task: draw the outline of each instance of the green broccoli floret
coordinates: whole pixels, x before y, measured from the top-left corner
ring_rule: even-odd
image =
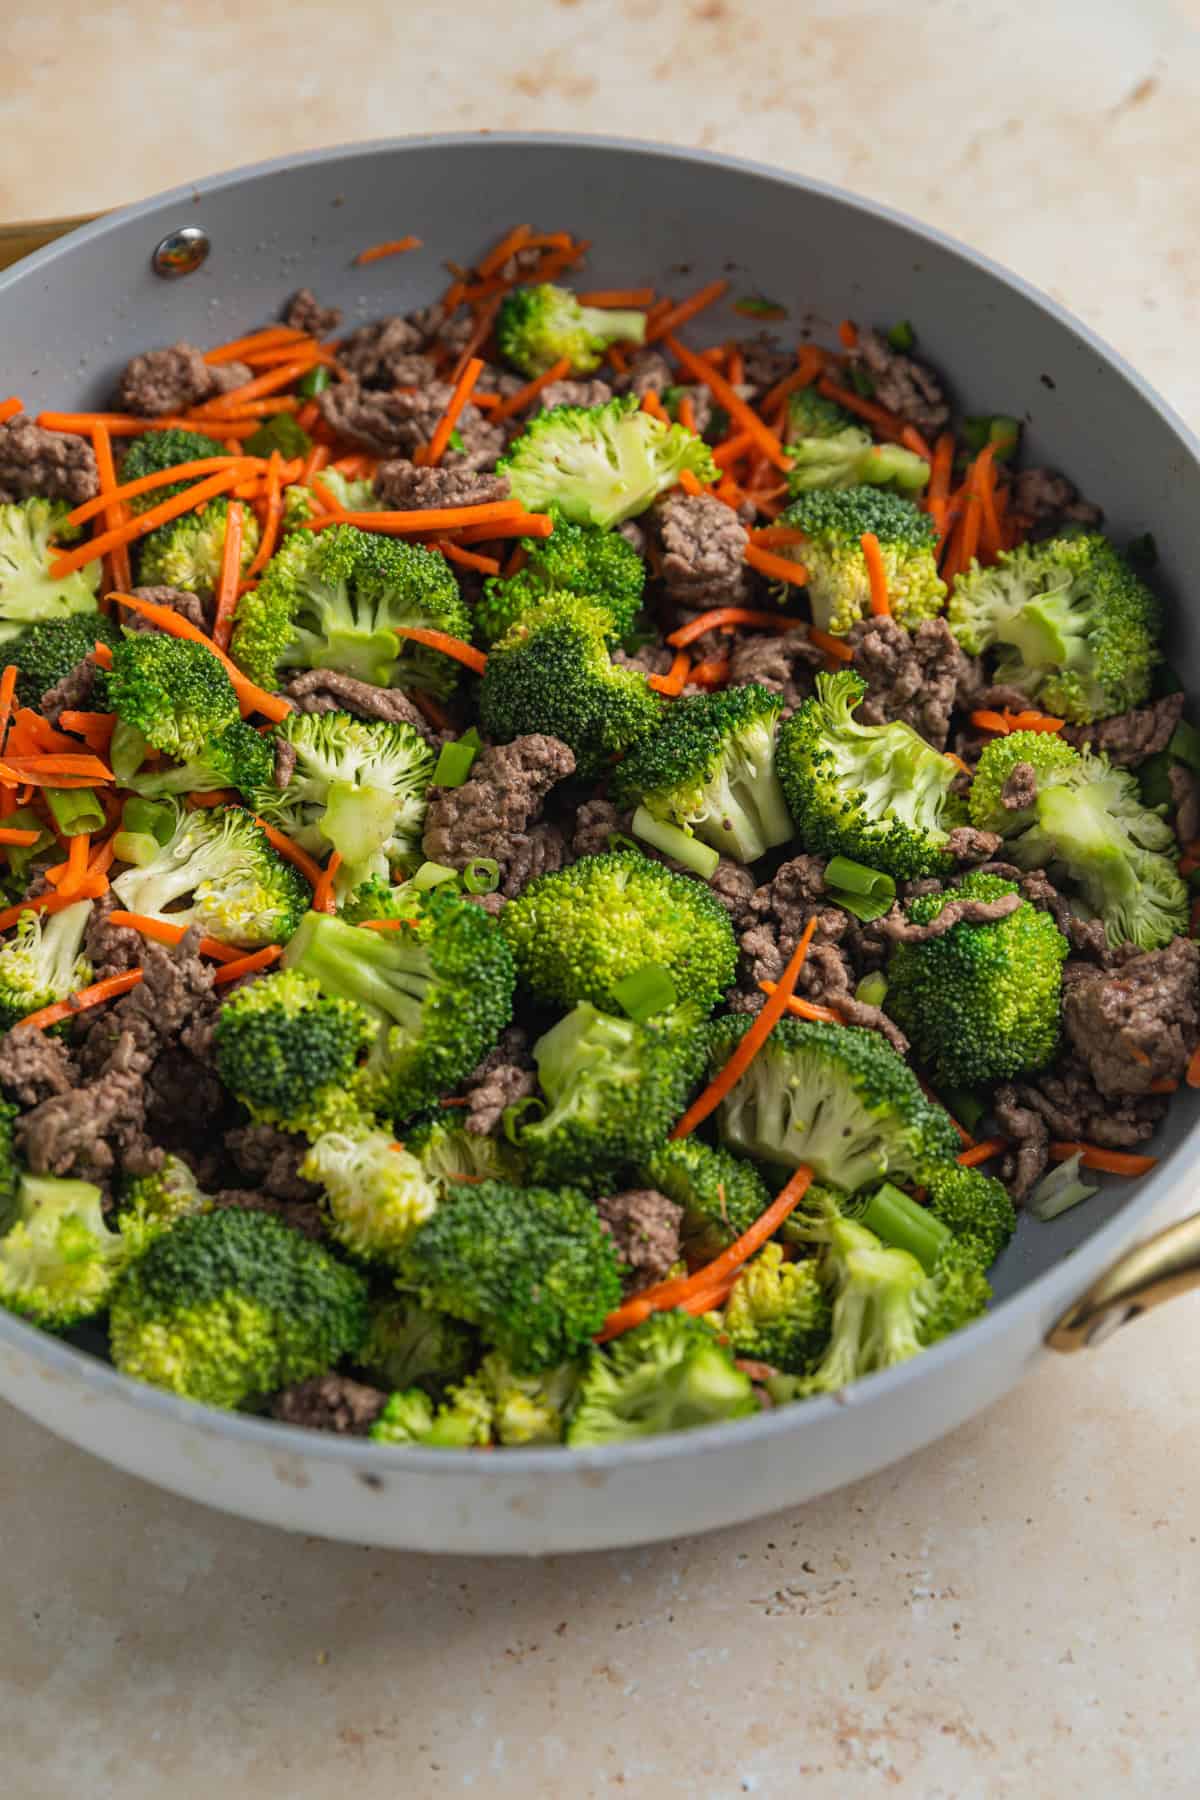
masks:
[[[755,684],[681,698],[670,709],[653,736],[637,744],[614,772],[612,794],[620,806],[644,805],[652,815],[677,826],[740,863],[752,863],[772,848],[792,839],[794,827],[775,768],[775,744],[782,704],[781,696]]]
[[[556,505],[566,518],[583,525],[612,526],[645,512],[659,494],[674,486],[685,469],[703,483],[715,482],[719,472],[704,441],[678,424],[667,424],[640,409],[637,395],[621,395],[595,407],[562,406],[534,415],[497,466],[497,472],[507,474],[513,494],[529,510],[544,511]]]
[[[204,597],[213,595],[219,580],[224,549],[229,501],[221,495],[198,508],[160,526],[141,540],[138,570],[142,586],[165,585]],[[243,507],[240,570],[244,576],[258,548],[260,532],[256,516],[248,507]]]
[[[850,1194],[884,1180],[925,1179],[931,1167],[954,1160],[959,1143],[946,1112],[926,1099],[913,1071],[878,1032],[784,1017],[721,1104],[718,1115],[721,1139],[730,1149],[777,1168],[811,1167],[819,1182],[832,1184]],[[747,1015],[728,1015],[709,1025],[710,1061],[713,1074],[723,1067],[753,1021]]]
[[[708,1145],[694,1135],[661,1144],[645,1164],[641,1179],[684,1209],[682,1244],[691,1259],[701,1263],[709,1262],[751,1226],[769,1206],[772,1195],[754,1165],[724,1149]]]
[[[372,1301],[368,1334],[358,1357],[359,1366],[372,1381],[393,1391],[417,1386],[437,1400],[449,1385],[462,1380],[478,1358],[478,1340],[472,1329],[445,1314],[428,1310],[404,1294]]]
[[[317,1137],[300,1166],[302,1175],[324,1188],[332,1236],[356,1257],[395,1266],[416,1229],[434,1214],[440,1191],[415,1155],[394,1140],[389,1132],[360,1126],[346,1130],[330,1130]]]
[[[110,1317],[110,1349],[114,1365],[126,1375],[212,1406],[230,1409],[323,1372],[359,1352],[368,1327],[367,1292],[365,1280],[319,1245],[264,1212],[224,1209],[184,1218],[150,1244],[144,1255],[129,1268],[113,1296]]]
[[[980,828],[1001,830],[1007,841],[1004,854],[1021,868],[1061,870],[1094,915],[1103,920],[1110,945],[1132,943],[1144,951],[1161,947],[1187,929],[1189,890],[1177,872],[1175,835],[1160,815],[1142,805],[1136,777],[1127,769],[1110,767],[1105,757],[1076,752],[1061,742],[1054,753],[1027,748],[1018,740],[1030,738],[1040,744],[1047,734],[1013,733],[986,746],[970,795],[973,821],[996,817],[997,824]],[[1037,776],[1037,793],[1033,808],[1007,813],[997,799],[1016,761],[1032,762]]]
[[[479,1178],[520,1183],[526,1171],[526,1156],[506,1136],[470,1131],[460,1123],[458,1108],[440,1109],[405,1127],[405,1144],[435,1181],[453,1182],[456,1177]]]
[[[238,717],[184,762],[139,769],[124,778],[124,784],[146,800],[199,792],[214,792],[231,787],[250,797],[272,782],[274,763],[273,738],[262,735]]]
[[[660,1313],[589,1355],[566,1440],[570,1447],[600,1445],[720,1423],[756,1412],[757,1405],[749,1377],[736,1368],[732,1355],[705,1320],[678,1311]]]
[[[8,1225],[0,1239],[0,1305],[49,1331],[64,1331],[104,1311],[126,1260],[129,1246],[104,1223],[101,1189],[88,1182],[22,1172],[7,1211]],[[11,1115],[4,1123],[11,1134]]]
[[[197,923],[203,932],[225,943],[253,948],[286,941],[298,925],[310,898],[310,888],[296,870],[273,850],[262,828],[244,808],[230,806],[179,813],[174,833],[155,858],[143,866],[127,868],[111,885],[123,908],[186,926]]]
[[[98,612],[97,592],[100,580],[100,562],[97,558],[57,580],[49,574],[61,543],[79,535],[65,525],[70,508],[65,502],[36,498],[0,505],[0,643],[7,644],[31,626],[83,614],[94,615]]]
[[[8,1029],[23,1018],[63,999],[92,982],[92,965],[80,952],[93,904],[86,899],[50,915],[32,911],[22,911],[12,932],[0,940],[0,1031]]]
[[[181,761],[200,756],[209,742],[239,720],[239,701],[222,663],[204,645],[157,632],[137,632],[121,640],[112,651],[112,666],[107,678],[109,707],[118,715],[110,753],[115,774],[123,784],[135,774],[150,748]]]
[[[434,1413],[418,1389],[392,1395],[370,1435],[378,1442],[419,1443],[426,1447],[463,1448],[495,1442],[512,1447],[561,1443],[566,1415],[579,1382],[578,1364],[570,1361],[541,1372],[517,1374],[502,1355],[490,1351],[474,1374],[448,1392],[444,1403]]]
[[[97,612],[79,612],[68,618],[49,619],[25,628],[20,635],[6,644],[5,657],[18,668],[17,695],[22,705],[39,709],[43,695],[60,682],[92,651],[97,640],[112,649],[124,639],[120,628],[108,615]]]
[[[223,1004],[214,1031],[215,1066],[223,1083],[247,1108],[254,1120],[315,1138],[328,1131],[355,1125],[364,1113],[357,1093],[356,1071],[376,1032],[373,1020],[355,1002],[324,996],[316,981],[292,969],[282,969],[245,986]]]
[[[950,791],[957,772],[955,762],[939,753],[903,720],[879,726],[864,725],[852,716],[867,688],[859,676],[847,671],[816,676],[816,691],[779,730],[775,765],[802,843],[811,852],[830,857],[839,853],[904,880],[947,873],[952,865],[944,847],[952,827],[961,822],[959,804]]]
[[[272,782],[254,797],[255,811],[315,856],[324,856],[332,846],[342,857],[336,889],[349,894],[369,876],[386,876],[391,865],[418,854],[435,758],[424,737],[408,722],[362,721],[345,712],[310,714],[296,712],[281,721],[277,734],[295,751],[295,764],[286,788],[280,790]]]
[[[477,1326],[490,1346],[500,1350],[519,1372],[551,1367],[574,1355],[588,1343],[620,1300],[621,1284],[615,1248],[590,1199],[575,1189],[518,1188],[502,1182],[487,1181],[449,1191],[430,1219],[414,1234],[404,1257],[404,1278],[425,1305]]]
[[[968,1087],[988,1084],[1046,1068],[1057,1052],[1063,964],[1070,948],[1051,917],[1023,899],[1015,911],[993,923],[958,922],[942,935],[924,942],[895,944],[889,962],[886,1009],[907,1034],[920,1061],[929,1066],[934,1083]],[[1020,893],[1016,884],[993,875],[970,872],[957,887],[911,899],[905,908],[910,923],[924,926],[938,917],[948,903],[961,899],[991,901]]]
[[[600,364],[609,345],[618,341],[636,344],[644,342],[647,315],[642,311],[592,308],[581,304],[574,292],[545,282],[536,286],[514,288],[504,297],[496,323],[497,342],[504,358],[522,373],[532,378],[544,373],[565,357],[570,360],[570,375],[590,375]]]
[[[792,497],[817,489],[847,489],[866,484],[876,487],[892,487],[907,494],[921,490],[929,480],[930,465],[923,457],[896,444],[876,444],[843,408],[823,397],[812,385],[796,391],[790,398],[788,423],[790,438],[786,451],[794,464],[787,477]]]
[[[483,1446],[493,1441],[494,1409],[490,1395],[477,1376],[449,1390],[444,1404],[435,1410],[428,1396],[419,1387],[392,1394],[370,1431],[371,1440],[392,1445],[419,1445],[432,1448],[467,1448]]]
[[[513,951],[519,981],[540,1001],[568,1006],[584,999],[609,1012],[622,1012],[614,991],[624,977],[655,964],[667,969],[679,1000],[709,1011],[735,978],[737,949],[727,912],[705,886],[635,852],[621,851],[586,857],[566,868],[537,877],[500,914],[500,928]]]
[[[355,927],[329,915],[308,913],[285,951],[284,963],[314,977],[327,995],[358,1002],[380,1027],[371,1052],[370,1065],[378,1111],[399,1123],[436,1102],[470,1072],[493,1045],[510,1019],[515,981],[509,947],[486,912],[458,893],[442,886],[425,896],[411,923],[383,933]]]
[[[803,531],[805,542],[782,553],[805,565],[814,623],[827,632],[842,636],[871,614],[870,580],[861,544],[862,535],[870,531],[878,539],[887,575],[890,611],[897,622],[909,629],[941,613],[947,589],[938,575],[935,554],[937,532],[932,519],[909,500],[875,486],[858,486],[839,490],[819,489],[803,494],[782,514],[780,522]]]
[[[654,730],[665,705],[640,672],[612,665],[604,639],[611,619],[605,609],[580,596],[551,594],[518,620],[489,653],[480,689],[480,724],[485,734],[502,744],[525,734],[544,733],[566,742],[576,755],[577,774],[586,779],[602,774],[615,758]]]
[[[23,1170],[17,1156],[14,1141],[14,1124],[22,1109],[0,1096],[0,1228],[12,1221]]]
[[[252,680],[274,689],[284,669],[322,668],[338,671],[377,685],[418,689],[445,696],[453,690],[462,669],[454,659],[398,634],[396,627],[433,628],[465,641],[471,638],[471,620],[450,566],[439,552],[348,526],[334,526],[322,531],[291,532],[267,565],[256,589],[240,598],[230,653]]]
[[[687,1008],[656,1016],[641,1024],[606,1013],[584,1000],[539,1039],[533,1050],[540,1086],[550,1104],[547,1114],[524,1125],[519,1138],[534,1180],[550,1185],[572,1183],[607,1192],[649,1158],[683,1111],[705,1065],[706,1045],[699,1009]]]
[[[120,481],[125,484],[187,462],[227,455],[225,445],[214,438],[191,430],[173,427],[165,430],[151,430],[131,441],[120,467]],[[197,476],[154,488],[129,500],[130,510],[138,514],[168,498],[183,492],[205,477]]]
[[[772,1241],[746,1267],[735,1284],[723,1313],[722,1327],[736,1356],[764,1362],[777,1371],[798,1375],[810,1373],[828,1344],[831,1324],[831,1303],[814,1258],[785,1263],[782,1246]]]
[[[339,916],[348,924],[359,925],[369,921],[412,918],[414,905],[420,905],[420,892],[409,882],[393,883],[383,875],[372,875],[356,885],[341,903],[338,909]]]
[[[986,1269],[1007,1245],[1016,1227],[1016,1213],[1008,1191],[1000,1181],[975,1168],[965,1168],[951,1164],[931,1170],[926,1181],[928,1211],[950,1230],[959,1249],[974,1256],[981,1269]]]
[[[1092,532],[1049,539],[1004,552],[986,569],[976,563],[956,581],[946,618],[963,648],[973,655],[995,647],[994,680],[1021,691],[1046,711],[1082,724],[1140,706],[1150,694],[1152,671],[1160,659],[1161,608],[1156,597],[1102,533]]]
[[[178,1156],[167,1154],[159,1171],[129,1180],[122,1190],[116,1223],[131,1256],[141,1255],[149,1244],[182,1219],[211,1209],[212,1199],[202,1191],[190,1166]]]
[[[497,642],[520,619],[536,609],[550,593],[578,594],[609,615],[604,637],[609,645],[619,644],[629,633],[641,605],[647,567],[638,552],[619,532],[575,524],[557,515],[550,538],[520,540],[527,559],[522,570],[511,576],[489,578],[473,613],[477,639],[486,645]]]

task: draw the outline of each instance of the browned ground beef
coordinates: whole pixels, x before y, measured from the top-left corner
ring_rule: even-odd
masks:
[[[591,407],[605,403],[612,398],[613,391],[607,382],[597,379],[563,379],[548,384],[541,392],[538,398],[539,410],[551,410],[559,406]]]
[[[187,412],[191,407],[212,397],[223,389],[217,370],[207,364],[199,350],[183,341],[166,348],[144,352],[131,359],[119,382],[116,399],[118,409],[149,418]],[[242,371],[241,380],[245,379],[249,371]]]
[[[420,330],[403,317],[396,316],[359,327],[341,342],[337,359],[364,387],[389,389],[400,386],[422,386],[433,380],[434,362],[423,353],[424,339]]]
[[[813,674],[824,665],[824,654],[810,642],[805,627],[784,633],[738,634],[733,641],[730,676],[731,685],[739,685],[754,682],[782,695],[785,714],[795,710],[813,692]]]
[[[244,1176],[269,1196],[288,1203],[316,1200],[320,1189],[299,1174],[299,1166],[308,1151],[308,1141],[298,1134],[285,1133],[268,1124],[247,1124],[228,1131],[226,1135],[226,1147]]]
[[[389,510],[422,510],[473,505],[508,499],[510,486],[506,476],[475,472],[462,467],[438,468],[421,467],[404,458],[398,458],[380,464],[374,483],[375,494]]]
[[[1063,1020],[1066,1038],[1102,1095],[1112,1097],[1144,1095],[1156,1081],[1182,1080],[1200,1028],[1200,950],[1188,939],[1176,938],[1166,948],[1134,956],[1113,970],[1103,970],[1089,964],[1069,965],[1064,973]]]
[[[8,1098],[23,1106],[35,1106],[51,1096],[68,1094],[80,1083],[79,1071],[63,1038],[42,1032],[18,1029],[6,1031],[0,1038],[0,1086]]]
[[[750,572],[744,560],[748,534],[730,507],[708,495],[693,496],[673,492],[658,503],[653,513],[661,547],[662,578],[671,602],[698,612],[717,607],[744,605],[750,590]]]
[[[414,391],[374,391],[361,386],[357,380],[351,379],[327,388],[318,399],[325,422],[336,432],[358,446],[378,454],[408,456],[430,440],[453,390],[445,382],[433,381]],[[446,451],[443,466],[476,471],[492,469],[505,444],[504,427],[490,424],[476,407],[468,403],[459,418],[457,427],[464,449]]]
[[[877,331],[860,328],[853,361],[872,381],[874,400],[927,435],[940,432],[949,421],[950,411],[938,379],[927,366],[904,353],[894,350]]]
[[[211,629],[211,606],[204,603],[196,594],[168,586],[136,587],[133,591],[135,597],[174,612],[206,633]],[[161,627],[142,615],[131,612],[122,616],[122,623],[132,630],[142,632],[161,632]]]
[[[460,1086],[459,1094],[468,1104],[459,1114],[465,1129],[477,1135],[490,1135],[496,1130],[506,1107],[537,1092],[537,1082],[527,1034],[521,1026],[509,1025],[502,1034],[499,1041]]]
[[[1064,475],[1047,468],[1032,468],[1021,471],[1015,476],[1013,486],[1013,504],[1015,511],[1033,521],[1033,537],[1052,536],[1068,524],[1095,526],[1102,522],[1103,515],[1100,509],[1081,499],[1075,487]]]
[[[966,660],[944,619],[925,620],[911,633],[890,618],[874,618],[854,627],[849,639],[855,650],[853,667],[869,686],[856,714],[866,724],[882,724],[899,719],[909,724],[937,749],[945,748],[951,715]]]
[[[33,496],[68,501],[73,507],[95,496],[100,489],[94,452],[88,440],[73,433],[53,432],[39,427],[26,414],[18,413],[0,428],[0,503],[18,502]]]
[[[655,1189],[638,1189],[600,1198],[596,1202],[597,1211],[611,1235],[625,1274],[627,1292],[635,1292],[661,1279],[680,1257],[683,1208]]]
[[[306,287],[298,291],[290,300],[284,312],[284,323],[294,329],[308,333],[317,338],[324,338],[337,329],[343,319],[341,308],[322,306],[311,289]]]
[[[41,710],[50,722],[57,725],[62,712],[68,710],[97,710],[97,665],[94,656],[90,653],[41,697]]]
[[[423,849],[429,859],[460,870],[479,857],[494,858],[500,867],[500,891],[508,898],[517,896],[533,876],[562,866],[567,854],[566,840],[556,826],[536,823],[550,789],[573,773],[576,761],[570,748],[557,739],[538,733],[481,751],[466,781],[456,788],[433,788],[424,828]]]
[[[1149,756],[1165,750],[1182,716],[1185,695],[1178,693],[1165,696],[1149,704],[1088,725],[1064,727],[1061,734],[1068,742],[1106,755],[1111,763],[1123,766],[1135,766]]]
[[[271,1403],[271,1416],[284,1423],[341,1434],[365,1436],[386,1404],[387,1395],[382,1391],[334,1373],[330,1373],[297,1384],[276,1393]]]
[[[332,670],[312,669],[296,674],[288,684],[287,693],[301,713],[322,713],[344,710],[358,718],[411,724],[434,748],[441,744],[441,736],[432,729],[412,701],[401,690],[382,688]]]

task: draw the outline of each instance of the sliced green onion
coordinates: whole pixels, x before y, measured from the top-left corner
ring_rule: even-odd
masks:
[[[888,899],[875,898],[834,889],[827,887],[826,891],[830,900],[865,923],[875,920],[890,911],[893,901]]]
[[[307,398],[314,398],[330,386],[332,377],[327,366],[319,365],[300,378],[296,385],[298,393]]]
[[[1098,1187],[1086,1184],[1079,1177],[1081,1153],[1077,1153],[1045,1175],[1036,1186],[1026,1202],[1025,1209],[1041,1222],[1048,1222],[1070,1208],[1099,1191]]]
[[[938,1256],[952,1238],[952,1231],[918,1202],[890,1183],[886,1183],[869,1198],[859,1217],[861,1223],[887,1244],[906,1251],[917,1259],[926,1270],[932,1269]]]
[[[121,830],[117,832],[112,840],[114,856],[118,861],[138,867],[145,867],[152,863],[158,855],[161,847],[157,839],[152,834]]]
[[[854,998],[862,1004],[878,1007],[882,1005],[887,992],[888,984],[886,978],[881,971],[873,971],[862,978],[855,989]]]
[[[1200,772],[1200,732],[1185,719],[1181,719],[1168,744],[1168,754],[1194,771]]]
[[[888,873],[872,869],[839,855],[832,858],[826,867],[825,878],[827,886],[835,887],[849,893],[890,900],[895,898],[895,881]]]
[[[109,764],[119,784],[127,783],[135,774],[144,760],[149,748],[148,741],[140,731],[118,718],[111,737],[109,749]]]
[[[44,791],[47,804],[60,834],[67,837],[90,834],[102,828],[106,821],[105,810],[92,789],[49,789]]]
[[[545,1117],[546,1104],[537,1096],[528,1096],[505,1107],[501,1117],[504,1134],[507,1140],[514,1145],[519,1143],[520,1127],[525,1114],[534,1109],[537,1118]]]
[[[902,320],[893,326],[886,334],[887,341],[891,348],[899,352],[908,352],[914,347],[916,335],[910,320]]]
[[[780,320],[788,317],[788,309],[783,305],[761,294],[742,296],[734,302],[732,310],[740,316],[771,320]]]
[[[1129,542],[1126,549],[1126,555],[1129,561],[1139,568],[1146,569],[1154,567],[1158,560],[1158,552],[1156,540],[1152,533],[1146,532]]]
[[[312,447],[312,439],[288,412],[280,412],[262,425],[245,440],[244,449],[247,454],[266,458],[275,450],[286,460],[306,455]]]
[[[462,733],[456,741],[462,744],[470,745],[477,750],[482,748],[482,740],[476,727],[472,726]]]
[[[614,985],[613,994],[626,1014],[637,1023],[674,1007],[677,999],[677,991],[669,971],[661,965],[651,964],[629,974]]]
[[[710,879],[717,869],[720,859],[716,851],[682,830],[651,815],[644,806],[638,806],[632,821],[632,830],[635,836],[694,871],[706,880]]]
[[[419,891],[424,891],[451,880],[457,880],[459,872],[453,868],[430,861],[426,861],[419,866],[412,878],[412,885]]]
[[[488,857],[477,857],[468,863],[462,874],[463,884],[469,894],[480,895],[494,892],[498,888],[500,879],[500,867],[496,859]]]
[[[459,453],[465,453],[466,447],[460,431],[457,427],[453,427],[449,434],[447,442],[449,448]]]
[[[994,460],[1009,461],[1017,449],[1021,432],[1021,421],[1007,415],[973,415],[963,420],[962,435],[970,451],[977,456],[990,442],[994,447]]]
[[[176,809],[170,803],[158,802],[131,796],[123,804],[121,818],[122,831],[152,835],[160,845],[165,845],[171,838],[176,827],[178,816]]]
[[[448,788],[456,788],[464,783],[477,754],[476,747],[458,740],[445,743],[442,747],[432,777],[433,785]]]
[[[986,1113],[986,1103],[980,1095],[969,1089],[948,1089],[943,1091],[943,1099],[946,1107],[954,1117],[968,1130],[974,1132]]]

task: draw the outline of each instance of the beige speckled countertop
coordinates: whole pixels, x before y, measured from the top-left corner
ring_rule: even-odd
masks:
[[[699,1541],[529,1565],[422,1559],[289,1538],[179,1502],[84,1458],[14,1413],[0,1410],[0,1695],[0,1782],[7,1800],[322,1800],[342,1789],[363,1800],[476,1793],[492,1797],[868,1795],[893,1790],[927,1800],[1197,1794],[1200,1779],[1196,1694],[1200,1612],[1200,1308],[1182,1301],[1093,1355],[1047,1362],[1019,1392],[944,1442],[870,1481],[809,1508]],[[487,125],[611,130],[725,149],[795,167],[889,201],[975,242],[1075,307],[1200,424],[1200,360],[1191,354],[1200,310],[1199,4],[1053,0],[1025,12],[976,0],[806,5],[793,0],[559,0],[508,12],[475,0],[447,9],[370,0],[260,0],[255,8],[143,0],[87,11],[70,0],[42,0],[8,40],[23,77],[0,90],[0,219],[98,209],[233,163],[354,137]]]

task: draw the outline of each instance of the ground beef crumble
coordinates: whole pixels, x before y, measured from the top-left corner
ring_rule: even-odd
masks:
[[[424,854],[431,860],[460,870],[479,857],[494,858],[500,868],[500,891],[507,899],[517,896],[535,875],[562,867],[567,855],[566,839],[556,825],[536,823],[550,789],[575,772],[575,758],[569,747],[557,739],[533,733],[502,746],[489,746],[479,754],[466,781],[456,788],[432,788],[423,837]]]
[[[923,363],[891,347],[883,336],[872,329],[860,328],[851,361],[873,382],[873,397],[875,401],[927,435],[939,433],[949,421],[950,411],[938,379]]]
[[[387,1396],[383,1391],[331,1372],[283,1389],[273,1397],[270,1408],[271,1416],[280,1422],[333,1433],[365,1436],[386,1405]]]
[[[1064,972],[1063,1023],[1067,1040],[1101,1094],[1111,1098],[1145,1095],[1155,1082],[1182,1080],[1200,1028],[1200,952],[1192,941],[1178,937],[1163,949],[1135,955],[1115,969],[1105,970],[1088,963],[1068,965]]]
[[[431,728],[414,703],[401,690],[379,687],[334,670],[310,669],[294,676],[287,686],[287,694],[300,713],[321,713],[346,711],[361,719],[410,724],[434,748],[440,747],[442,735]]]
[[[612,1237],[618,1257],[623,1265],[627,1292],[635,1292],[663,1278],[681,1255],[681,1235],[684,1209],[655,1189],[637,1189],[603,1197],[596,1201],[596,1207],[602,1221]]]
[[[676,605],[702,612],[716,607],[745,605],[750,589],[750,571],[744,559],[748,533],[729,507],[709,495],[688,495],[675,492],[660,501],[654,509],[654,520],[661,546],[661,572],[668,596]]]
[[[807,629],[799,628],[785,633],[738,634],[732,644],[730,685],[739,685],[755,682],[782,696],[784,716],[791,714],[813,691],[813,674],[824,666],[824,653],[809,641]]]
[[[1185,696],[1177,692],[1143,706],[1084,726],[1064,726],[1060,735],[1078,748],[1089,747],[1093,752],[1105,754],[1111,763],[1121,766],[1135,766],[1150,756],[1165,750],[1182,716]]]
[[[877,725],[899,719],[908,724],[937,749],[944,749],[966,658],[943,618],[922,621],[911,633],[891,618],[874,618],[855,626],[847,639],[854,647],[854,669],[869,685],[856,714],[863,723]]]
[[[0,504],[22,501],[34,495],[68,502],[74,507],[94,497],[100,489],[95,454],[89,441],[73,433],[49,431],[36,425],[26,414],[18,413],[0,427]]]
[[[382,463],[377,471],[374,484],[375,494],[389,510],[420,510],[448,508],[496,502],[509,498],[510,486],[507,476],[475,472],[464,467],[434,468],[421,467],[402,457]]]
[[[116,405],[119,410],[149,418],[188,412],[190,408],[213,397],[228,387],[227,372],[231,368],[237,372],[236,386],[249,377],[249,371],[238,365],[224,365],[224,372],[207,364],[200,350],[182,341],[169,347],[144,352],[132,358],[122,375],[116,394]]]
[[[305,332],[317,338],[324,338],[337,329],[344,317],[340,308],[322,306],[311,289],[306,287],[298,291],[288,303],[283,316],[283,322],[294,330]]]

